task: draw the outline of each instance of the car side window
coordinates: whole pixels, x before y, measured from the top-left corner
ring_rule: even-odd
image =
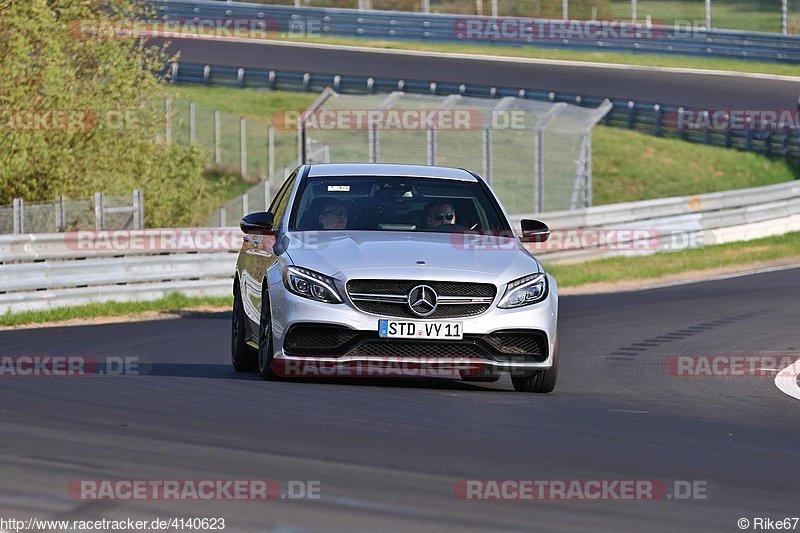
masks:
[[[296,172],[290,176],[283,188],[270,207],[274,215],[274,227],[278,228],[286,212],[290,196],[293,189],[296,177]]]

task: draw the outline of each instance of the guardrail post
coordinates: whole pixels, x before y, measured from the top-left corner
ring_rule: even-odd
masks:
[[[143,195],[142,190],[138,189],[133,191],[133,206],[134,210],[133,215],[133,229],[138,230],[144,229],[144,214]]]
[[[13,199],[13,234],[22,234],[24,231],[24,201],[21,199]]]
[[[56,232],[64,232],[66,229],[65,208],[64,199],[62,195],[58,195],[56,199],[55,206],[55,212]]]
[[[167,95],[165,102],[165,115],[166,120],[165,133],[166,142],[169,144],[172,143],[172,125],[171,114],[172,116],[171,107],[171,97]]]
[[[179,71],[179,64],[178,62],[174,62],[171,66],[171,71],[170,82],[173,86],[177,84],[178,75]]]
[[[663,108],[658,104],[654,104],[654,114],[655,130],[654,135],[658,137],[662,136],[663,120]]]
[[[213,114],[214,130],[214,140],[215,164],[219,165],[222,163],[221,144],[221,116],[219,110],[214,110]]]
[[[247,176],[247,149],[246,144],[247,140],[246,129],[246,120],[244,117],[240,117],[240,143],[241,175],[243,178]]]
[[[484,127],[483,132],[483,176],[486,180],[488,184],[492,185],[492,151],[492,129],[489,127]]]
[[[96,230],[99,231],[103,230],[105,226],[104,215],[104,193],[98,191],[95,195],[95,204],[94,208],[95,212],[95,222]]]
[[[753,151],[753,130],[748,128],[745,133],[746,145],[746,151]]]
[[[768,133],[767,133],[764,139],[764,154],[767,158],[771,155],[772,151],[772,140],[773,134],[774,133],[770,132]]]
[[[628,109],[628,129],[635,129],[635,121],[636,109],[634,101],[629,101],[627,105]]]
[[[195,144],[196,140],[196,105],[192,100],[189,104],[189,115],[190,137],[190,142]]]

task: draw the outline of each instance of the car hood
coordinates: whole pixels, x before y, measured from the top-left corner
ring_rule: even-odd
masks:
[[[459,234],[455,233],[423,233],[368,231],[320,231],[316,232],[296,232],[287,234],[284,246],[293,263],[334,277],[345,278],[367,276],[378,276],[386,278],[406,278],[413,273],[413,277],[430,276],[455,280],[459,279],[472,280],[477,275],[502,283],[542,270],[537,260],[514,238]]]

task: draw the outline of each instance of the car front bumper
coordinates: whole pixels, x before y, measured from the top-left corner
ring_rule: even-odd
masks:
[[[388,339],[378,337],[379,319],[413,321],[409,319],[367,313],[357,308],[341,290],[345,303],[331,304],[313,301],[290,293],[278,279],[269,285],[273,338],[273,370],[279,375],[392,375],[422,376],[511,371],[524,372],[550,368],[553,364],[557,326],[558,302],[556,281],[548,275],[549,289],[546,299],[536,304],[516,309],[501,309],[496,307],[499,294],[487,311],[479,315],[438,321],[463,323],[464,341],[435,341]],[[526,349],[533,343],[520,341],[525,348],[514,347],[507,354],[503,339],[539,339],[536,349]],[[320,339],[304,345],[296,343],[298,328],[304,328],[312,337],[316,328]],[[335,339],[326,344],[325,338],[348,339],[340,344]],[[330,336],[321,335],[323,331],[331,332]]]

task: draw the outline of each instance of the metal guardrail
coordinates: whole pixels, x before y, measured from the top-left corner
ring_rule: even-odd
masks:
[[[487,23],[494,19],[465,15],[429,14],[371,10],[361,11],[351,9],[296,7],[207,0],[162,0],[155,3],[161,8],[164,17],[175,19],[208,18],[243,18],[267,21],[269,30],[307,35],[310,31],[324,35],[395,40],[410,40],[445,43],[465,42],[503,46],[533,46],[545,48],[584,51],[602,51],[737,59],[795,64],[800,63],[800,36],[771,33],[713,29],[634,25],[629,23],[619,23],[619,34],[598,36],[587,32],[576,34],[566,33],[567,38],[557,38],[563,33],[556,33],[556,38],[492,38],[491,32],[469,33],[470,24]],[[520,19],[535,24],[569,28],[571,24],[588,22],[538,19]],[[514,18],[501,18],[493,20],[510,21]]]
[[[111,242],[116,235],[122,239],[121,246],[79,246],[82,237],[60,234],[0,236],[0,314],[105,301],[124,301],[156,299],[177,291],[189,295],[230,295],[232,288],[232,277],[241,238],[238,228],[212,229],[145,230],[137,232],[106,232],[99,242]],[[759,188],[588,208],[574,212],[556,212],[531,215],[550,224],[554,233],[549,244],[528,247],[547,264],[569,263],[622,255],[640,255],[757,238],[800,230],[800,183],[793,182]],[[168,233],[193,235],[197,244],[171,252],[165,248],[141,246],[130,248],[129,243],[145,243],[152,239],[161,242]],[[222,231],[226,236],[220,242],[200,236]],[[591,243],[582,243],[581,235],[593,237]],[[617,235],[604,245],[602,241],[612,233]],[[476,244],[466,239],[465,244],[481,246],[480,237]],[[223,243],[209,247],[197,243]],[[486,250],[491,251],[493,244],[490,238]],[[521,217],[512,217],[516,226]],[[180,245],[180,239],[171,243]]]
[[[602,105],[604,97],[552,91],[541,91],[517,88],[393,78],[379,78],[367,76],[342,76],[337,74],[279,70],[250,69],[189,63],[174,63],[170,66],[173,83],[180,83],[312,92],[320,92],[328,87],[339,93],[355,94],[399,91],[443,95],[456,94],[488,98],[499,98],[510,96],[552,102],[563,102],[582,106],[595,107]],[[674,105],[613,98],[611,110],[601,122],[607,126],[623,128],[659,137],[676,138],[692,142],[758,153],[770,157],[782,157],[795,160],[800,158],[800,133],[795,130],[775,131],[691,129],[677,128],[673,117],[691,108]]]
[[[102,301],[125,301],[157,299],[176,291],[191,296],[224,296],[232,293],[232,275],[242,235],[238,228],[220,229],[190,228],[192,229],[86,232],[0,236],[0,314],[78,305]]]
[[[577,210],[515,216],[511,220],[517,225],[522,218],[540,219],[550,226],[555,238],[548,243],[528,247],[547,264],[578,262],[622,255],[641,255],[767,237],[800,230],[800,182],[795,181],[763,187],[593,207]]]

